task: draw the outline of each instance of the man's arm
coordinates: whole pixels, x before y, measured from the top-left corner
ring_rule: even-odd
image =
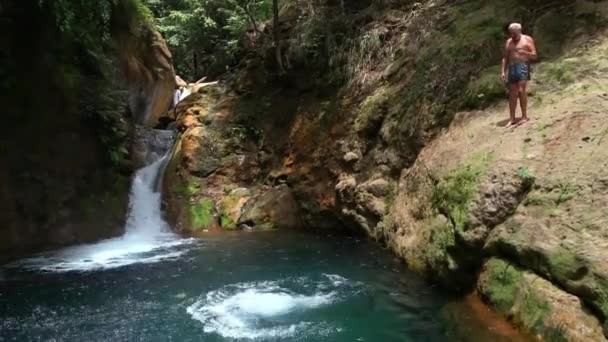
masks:
[[[508,51],[508,47],[511,40],[512,39],[508,39],[503,52],[503,56],[501,66],[501,79],[504,83],[506,80],[506,74],[509,56]]]
[[[538,57],[537,55],[537,51],[535,43],[532,37],[529,37],[530,41],[530,50],[528,53],[528,57],[529,57],[531,61],[536,61]]]

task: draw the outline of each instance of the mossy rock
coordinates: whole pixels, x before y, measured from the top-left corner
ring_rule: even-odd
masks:
[[[220,224],[223,229],[233,230],[238,228],[238,223],[241,217],[241,213],[244,206],[251,197],[251,190],[244,188],[238,188],[233,190],[224,198],[218,203],[220,218]]]
[[[211,199],[207,198],[203,198],[190,204],[189,211],[190,217],[191,231],[205,230],[210,228],[216,224],[215,209],[215,202]]]
[[[429,242],[428,248],[425,248],[427,262],[429,265],[430,269],[437,273],[441,277],[445,277],[447,271],[453,263],[453,260],[450,255],[449,249],[454,247],[456,242],[454,233],[449,223],[445,217],[441,216],[436,216],[435,218],[427,220],[427,226],[430,227]]]
[[[605,341],[600,321],[588,312],[579,298],[566,292],[544,279],[502,259],[492,258],[486,262],[478,282],[478,291],[487,302],[503,314],[513,319],[513,321],[533,334],[546,341]]]
[[[184,198],[188,199],[197,194],[201,191],[201,186],[200,184],[196,182],[191,180],[184,183],[185,184],[180,184],[174,187],[172,190],[175,195],[181,196]]]
[[[371,136],[378,131],[387,111],[387,101],[389,97],[387,93],[387,88],[380,88],[364,100],[357,114],[354,124],[354,131],[363,136]]]
[[[485,265],[486,281],[484,294],[489,303],[503,313],[509,314],[515,303],[523,273],[515,266],[500,259],[490,259]]]
[[[441,214],[446,216],[457,231],[462,232],[469,219],[469,214],[475,198],[478,192],[479,185],[487,169],[488,165],[489,156],[479,154],[475,156],[468,161],[437,180],[433,185],[431,197],[432,208]]]

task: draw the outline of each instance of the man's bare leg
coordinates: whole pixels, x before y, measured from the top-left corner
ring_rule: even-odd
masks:
[[[519,81],[518,84],[519,97],[522,115],[521,123],[524,123],[528,121],[527,112],[527,81]]]
[[[506,126],[507,127],[509,127],[515,124],[516,120],[515,119],[515,114],[517,106],[517,103],[519,95],[519,88],[517,83],[513,83],[515,84],[509,84],[509,103],[510,119]]]

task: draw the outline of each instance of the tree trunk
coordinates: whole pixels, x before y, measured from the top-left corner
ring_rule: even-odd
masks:
[[[194,73],[194,77],[199,77],[198,70],[198,57],[196,51],[193,51],[193,59]]]
[[[273,0],[273,33],[274,39],[275,55],[279,71],[279,73],[283,74],[285,72],[282,61],[282,55],[280,45],[280,30],[279,15],[279,11],[278,0]]]
[[[250,5],[250,1],[246,1],[248,2],[241,6],[241,7],[245,12],[247,15],[251,25],[252,25],[254,30],[255,30],[256,35],[260,33],[261,33],[258,28],[257,23],[249,7]]]

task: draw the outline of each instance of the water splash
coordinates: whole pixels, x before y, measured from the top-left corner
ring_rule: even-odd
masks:
[[[328,336],[338,332],[342,329],[327,322],[313,322],[306,319],[312,312],[345,300],[360,293],[363,285],[346,279],[337,275],[323,274],[322,279],[300,278],[290,278],[274,281],[247,282],[229,285],[207,293],[186,309],[192,318],[202,323],[204,333],[215,333],[225,338],[246,339],[280,340],[297,336]]]

